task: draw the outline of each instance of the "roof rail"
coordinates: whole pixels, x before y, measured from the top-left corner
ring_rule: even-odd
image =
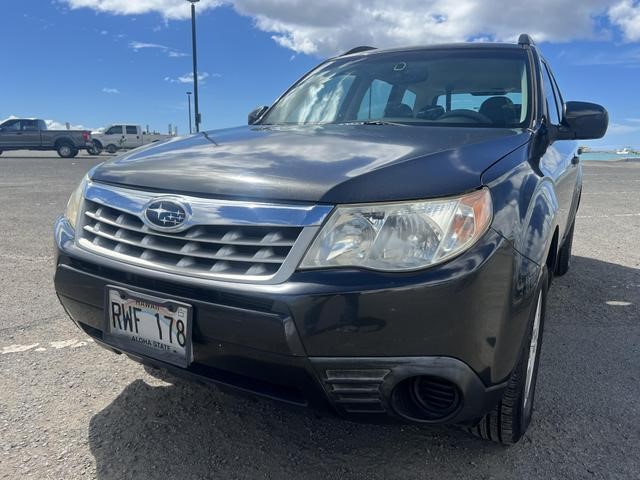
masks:
[[[376,47],[368,46],[357,46],[342,54],[339,56],[344,56],[348,55],[376,49]]]
[[[536,44],[534,42],[530,35],[524,33],[520,35],[518,40],[518,44],[522,46],[532,46]]]

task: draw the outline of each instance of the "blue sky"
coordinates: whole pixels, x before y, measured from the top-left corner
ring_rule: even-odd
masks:
[[[523,29],[544,40],[538,44],[551,63],[566,100],[586,100],[601,103],[609,109],[612,127],[606,138],[592,145],[614,148],[629,145],[640,149],[640,6],[636,0],[592,1],[589,8],[565,2],[564,16],[556,27],[553,21],[518,25],[500,25],[476,16],[460,17],[460,9],[448,10],[450,2],[435,0],[412,3],[425,6],[433,28],[424,28],[424,16],[418,29],[410,24],[416,13],[409,0],[400,1],[397,11],[370,10],[365,1],[327,0],[325,8],[296,0],[256,0],[228,1],[204,0],[198,6],[199,71],[206,76],[200,86],[200,102],[204,128],[212,129],[244,124],[249,110],[258,105],[271,103],[290,83],[329,55],[363,42],[383,46],[469,39],[509,39]],[[191,90],[190,21],[184,0],[53,0],[3,1],[0,28],[5,45],[0,54],[0,117],[32,116],[94,128],[120,121],[135,122],[165,132],[169,123],[177,125],[180,133],[188,132],[186,91]],[[553,1],[550,14],[563,16],[562,0]],[[472,9],[474,0],[457,0]],[[398,35],[398,24],[407,30]]]

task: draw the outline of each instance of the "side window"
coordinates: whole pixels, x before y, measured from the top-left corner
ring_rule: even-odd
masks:
[[[365,93],[362,99],[357,115],[357,120],[378,119],[383,118],[385,110],[387,106],[390,94],[393,86],[385,81],[374,79]]]
[[[547,103],[547,109],[549,113],[549,120],[554,125],[560,125],[560,109],[554,88],[552,79],[547,68],[546,64],[542,64],[544,89],[545,98]]]
[[[137,133],[137,127],[135,126],[127,125],[126,128],[126,133],[136,135]]]
[[[16,131],[20,129],[20,121],[18,120],[14,120],[4,123],[2,127],[4,131]]]
[[[122,126],[112,126],[112,127],[108,129],[105,133],[107,135],[121,134],[123,133]]]
[[[555,78],[551,70],[547,65],[548,72],[551,78],[554,89],[554,92],[557,104],[559,108],[559,113],[561,123],[564,116],[564,102],[557,83]]]
[[[406,89],[404,93],[402,98],[401,103],[405,104],[414,109],[416,100],[416,94],[410,90]]]
[[[27,131],[34,131],[38,130],[37,125],[37,121],[35,120],[23,120],[22,123],[22,130]]]

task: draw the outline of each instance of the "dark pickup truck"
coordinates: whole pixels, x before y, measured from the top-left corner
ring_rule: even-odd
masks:
[[[55,150],[60,157],[67,158],[75,157],[81,149],[92,148],[91,135],[89,131],[75,130],[48,130],[44,120],[38,119],[28,119],[14,118],[4,121],[0,126],[0,155],[2,151],[17,150]]]

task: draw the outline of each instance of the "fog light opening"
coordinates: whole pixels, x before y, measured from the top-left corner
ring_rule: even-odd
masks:
[[[398,414],[413,421],[430,422],[438,422],[450,417],[458,411],[462,403],[461,395],[456,385],[452,382],[444,378],[432,376],[417,376],[405,380],[399,383],[394,390],[392,399],[394,408]]]

